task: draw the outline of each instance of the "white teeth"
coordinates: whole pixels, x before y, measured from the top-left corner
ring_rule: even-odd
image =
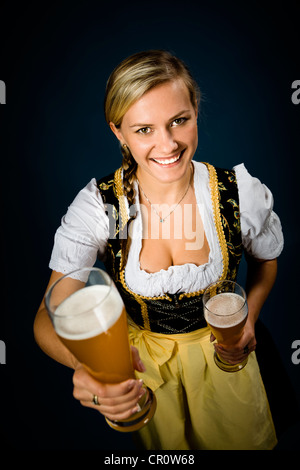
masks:
[[[154,159],[154,161],[160,164],[164,165],[168,165],[175,162],[180,159],[181,153],[176,157],[174,157],[170,159],[160,160],[158,160]]]

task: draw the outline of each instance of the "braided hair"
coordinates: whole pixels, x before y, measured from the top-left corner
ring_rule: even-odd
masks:
[[[124,194],[127,198],[130,212],[129,213],[130,218],[127,223],[127,238],[121,238],[121,248],[122,258],[121,256],[122,263],[121,270],[125,267],[127,260],[131,242],[131,238],[129,233],[129,229],[130,223],[136,218],[136,213],[134,209],[135,205],[135,196],[134,183],[137,166],[136,162],[133,157],[128,147],[124,144],[121,150],[123,157],[122,165],[123,171],[123,184]]]

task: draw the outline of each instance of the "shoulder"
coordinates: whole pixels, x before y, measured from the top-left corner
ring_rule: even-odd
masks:
[[[95,213],[103,208],[103,202],[101,194],[98,187],[96,178],[92,178],[77,194],[71,203],[68,208],[68,212],[80,211],[82,214],[83,212],[90,213]]]
[[[103,176],[96,181],[97,185],[100,189],[106,189],[106,185],[108,185],[113,184],[115,176],[117,170],[105,176]]]
[[[258,178],[251,175],[245,166],[243,162],[239,164],[234,166],[233,169],[235,172],[237,179],[238,182],[240,186],[245,185],[248,187],[258,186],[257,187],[262,186],[261,182]]]
[[[97,187],[97,181],[93,177],[86,186],[80,190],[62,218],[61,224],[57,229],[49,267],[53,270],[64,273],[86,266],[91,266],[95,263],[98,253],[100,258],[104,256],[107,238],[108,238],[108,222],[103,203],[100,193]]]
[[[241,212],[255,212],[260,211],[268,213],[272,210],[274,202],[272,193],[270,189],[256,177],[251,175],[243,163],[235,166],[234,168],[236,176],[240,199],[241,208]]]
[[[102,198],[105,203],[109,201],[113,202],[117,198],[123,195],[123,171],[122,166],[112,173],[101,178],[97,180],[97,187],[101,194]]]
[[[234,169],[218,167],[206,162],[194,162],[195,173],[199,182],[205,183],[216,191],[222,191],[224,190],[237,192],[237,184],[235,171]]]
[[[77,194],[69,206],[62,220],[62,227],[71,228],[74,230],[78,229],[79,234],[88,230],[94,232],[100,220],[105,221],[106,217],[104,201],[98,187],[96,178],[92,178]]]
[[[208,178],[214,174],[221,177],[228,177],[230,182],[231,180],[232,182],[232,178],[235,178],[235,166],[233,169],[227,168],[219,167],[207,162],[201,162],[193,161],[194,168],[196,173],[202,177],[204,178]]]
[[[244,162],[233,167],[234,171],[235,171],[237,180],[239,187],[249,191],[258,191],[261,193],[267,193],[271,194],[271,192],[269,188],[257,177],[252,175],[247,169],[244,164]]]

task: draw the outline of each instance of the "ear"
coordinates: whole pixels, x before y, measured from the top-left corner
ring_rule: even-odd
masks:
[[[120,142],[122,146],[124,143],[124,139],[121,130],[117,128],[113,122],[110,122],[109,125],[112,131]]]

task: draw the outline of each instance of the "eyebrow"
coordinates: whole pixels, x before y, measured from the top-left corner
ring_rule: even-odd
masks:
[[[140,123],[136,123],[134,124],[129,126],[130,128],[137,127],[150,127],[154,125],[152,124]],[[190,110],[184,110],[182,111],[181,111],[171,118],[170,117],[169,122],[171,122],[177,118],[181,116],[185,113],[190,112]]]

